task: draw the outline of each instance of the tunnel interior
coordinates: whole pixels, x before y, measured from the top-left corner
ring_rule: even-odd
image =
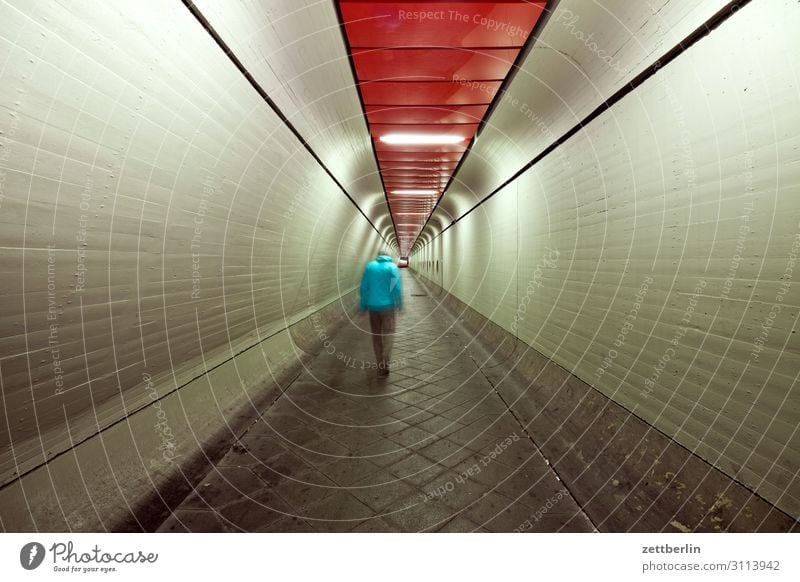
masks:
[[[800,294],[793,278],[800,253],[800,11],[795,1],[598,0],[397,2],[284,0],[95,2],[4,0],[0,5],[0,254],[2,265],[0,380],[0,526],[4,532],[196,531],[609,532],[797,531],[800,514],[800,341],[796,332]],[[374,329],[363,305],[365,266],[384,251],[397,263],[403,297],[384,370],[373,349]]]

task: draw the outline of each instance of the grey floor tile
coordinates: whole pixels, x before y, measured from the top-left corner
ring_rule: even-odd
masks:
[[[349,491],[352,495],[371,508],[377,513],[398,509],[397,503],[412,494],[417,489],[387,471],[380,471],[355,484]]]
[[[282,518],[264,525],[263,531],[275,533],[313,533],[317,531],[306,521],[295,516],[286,516]]]
[[[393,466],[412,454],[412,451],[394,442],[387,439],[383,439],[368,446],[358,451],[358,456],[365,459],[382,468]]]
[[[229,531],[223,523],[223,521],[215,511],[208,510],[179,509],[172,513],[169,517],[158,529],[158,533],[219,533]]]
[[[426,457],[418,454],[410,454],[409,456],[387,468],[388,471],[405,482],[418,487],[423,484],[428,482],[446,472],[448,468],[432,461]]]
[[[447,439],[440,438],[420,450],[419,453],[426,457],[432,461],[449,467],[453,467],[460,464],[475,454],[474,451]]]
[[[380,517],[375,517],[361,522],[349,531],[356,533],[388,533],[397,532],[396,527]]]
[[[277,399],[253,415],[254,421],[161,526],[161,531],[385,532],[392,531],[511,531],[528,519],[531,531],[591,531],[592,527],[570,496],[551,502],[562,486],[516,419],[509,412],[466,348],[471,340],[437,304],[434,297],[409,297],[405,311],[399,316],[392,357],[397,363],[384,379],[367,365],[373,360],[367,320],[363,315],[345,323],[331,338],[349,356],[347,361],[323,352],[307,361],[304,368]],[[423,290],[413,278],[407,278],[409,290]],[[499,445],[513,436],[511,444]]]
[[[405,447],[420,446],[424,446],[436,440],[434,435],[427,431],[412,426],[404,430],[390,436],[389,439],[401,446]]]
[[[422,486],[422,492],[427,500],[436,500],[458,511],[464,510],[487,495],[490,487],[485,484],[474,479],[469,473],[450,470]]]
[[[253,472],[263,481],[268,485],[272,487],[276,486],[281,480],[293,477],[308,470],[309,466],[299,457],[288,451],[287,451],[273,457],[267,461],[250,467]]]
[[[218,510],[227,528],[237,531],[248,532],[258,532],[269,531],[269,526],[274,522],[294,513],[294,511],[282,498],[272,491],[265,490],[229,503]]]
[[[316,530],[322,532],[342,532],[351,530],[363,521],[376,515],[374,511],[347,491],[340,491],[309,507],[304,513],[305,520]]]
[[[394,525],[400,532],[416,532],[435,531],[456,515],[453,509],[438,501],[425,502],[418,493],[398,503],[401,509],[384,516],[385,520]]]
[[[336,442],[341,444],[351,451],[355,451],[362,447],[384,438],[379,429],[370,427],[356,427],[337,434],[332,437]]]
[[[469,533],[474,532],[479,529],[479,526],[470,520],[458,515],[446,523],[440,528],[435,531],[441,533]]]
[[[588,533],[594,531],[594,527],[582,511],[575,514],[546,514],[542,515],[536,514],[530,515],[517,527],[519,533]]]
[[[189,509],[214,509],[219,508],[231,502],[248,496],[267,487],[267,483],[258,477],[254,472],[247,468],[237,467],[217,467],[202,480],[182,503],[180,508]]]
[[[314,469],[310,469],[305,472],[297,475],[291,479],[283,479],[274,487],[274,491],[293,508],[298,511],[303,510],[321,501],[326,497],[342,488],[322,473]]]
[[[516,504],[510,499],[496,492],[491,492],[481,498],[461,512],[462,515],[479,525],[491,531],[511,531],[527,518],[529,512],[529,508],[520,504]],[[489,527],[490,522],[494,522],[494,527]]]
[[[326,476],[339,485],[347,487],[379,471],[380,467],[369,460],[361,458],[353,458],[351,459],[341,459],[325,466],[320,469]]]

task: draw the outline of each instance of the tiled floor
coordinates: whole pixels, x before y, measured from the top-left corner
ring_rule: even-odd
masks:
[[[388,378],[379,378],[374,370],[367,316],[363,315],[344,326],[279,399],[271,405],[162,525],[159,531],[388,532],[442,531],[447,532],[513,532],[593,531],[593,526],[568,493],[526,433],[482,375],[464,347],[467,337],[453,326],[453,320],[404,269],[406,308],[398,317],[392,370]]]

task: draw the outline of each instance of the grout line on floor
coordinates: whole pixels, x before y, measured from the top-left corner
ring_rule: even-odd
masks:
[[[450,328],[458,333],[472,338],[465,347],[467,348],[469,357],[495,393],[526,435],[537,451],[542,457],[558,481],[562,484],[578,507],[583,515],[592,525],[595,532],[599,531],[595,523],[594,523],[578,501],[566,481],[562,479],[554,466],[542,452],[531,435],[526,427],[498,390],[488,375],[484,372],[484,368],[478,361],[471,350],[469,350],[470,346],[474,346],[477,351],[483,352],[483,355],[489,355],[483,360],[488,361],[495,353],[490,353],[478,343],[477,339],[473,337],[465,328],[458,318],[442,303],[438,304],[442,310],[453,318],[453,324]],[[418,283],[427,289],[427,285],[415,277]],[[506,376],[513,382],[513,378]]]

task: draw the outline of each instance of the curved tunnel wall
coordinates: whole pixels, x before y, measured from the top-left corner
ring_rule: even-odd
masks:
[[[798,13],[787,4],[751,3],[518,178],[415,253],[411,267],[575,375],[791,515],[800,515],[800,449],[797,374],[800,369],[800,341],[796,332],[800,291],[792,281],[800,254],[800,228],[798,111],[790,104],[797,92],[796,77],[784,69],[786,45]],[[757,31],[770,30],[779,21],[784,33],[771,36]],[[440,253],[445,267],[442,275],[433,266]],[[534,123],[520,114],[519,123]]]
[[[260,377],[280,372],[300,351],[286,334],[287,328],[342,298],[356,287],[363,265],[382,241],[376,231],[239,72],[185,7],[177,2],[71,4],[15,2],[3,7],[3,31],[19,31],[17,37],[0,36],[1,91],[0,126],[0,244],[3,248],[2,350],[0,363],[5,429],[0,432],[4,529],[101,529],[110,525],[113,515],[165,474],[164,451],[187,455],[212,431],[224,427],[235,404],[251,397]],[[84,514],[89,505],[96,507],[96,522]],[[52,458],[58,471],[43,464]]]

